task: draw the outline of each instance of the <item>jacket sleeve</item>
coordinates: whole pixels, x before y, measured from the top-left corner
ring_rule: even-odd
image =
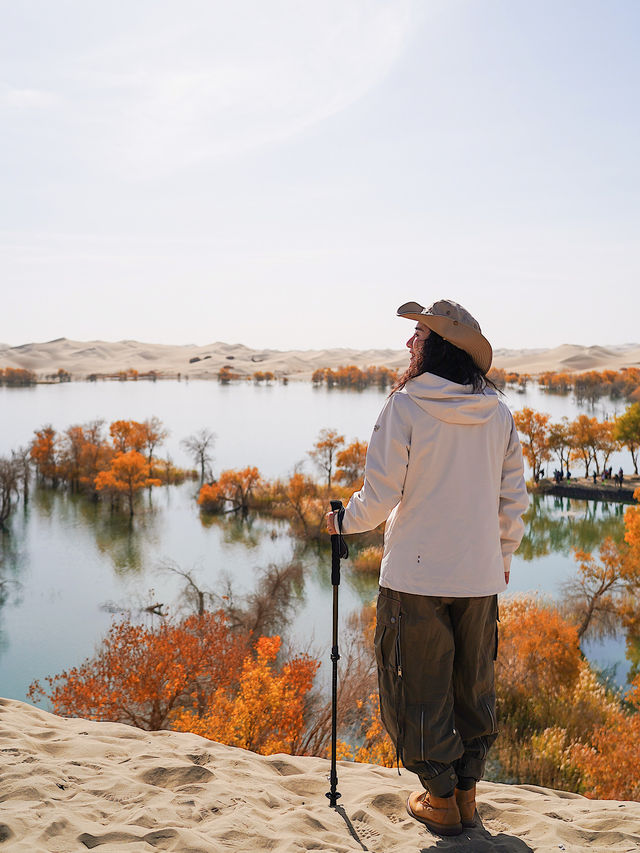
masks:
[[[512,415],[510,415],[511,428],[503,463],[499,507],[499,519],[501,546],[505,571],[509,571],[512,556],[518,547],[523,537],[525,526],[521,516],[528,507],[529,501],[524,476],[524,468],[521,445]]]
[[[388,399],[373,430],[366,457],[364,484],[361,490],[352,495],[346,507],[342,521],[343,533],[358,533],[373,529],[386,520],[390,513],[402,497],[407,470],[411,440],[411,425],[406,410],[405,401],[396,392]]]

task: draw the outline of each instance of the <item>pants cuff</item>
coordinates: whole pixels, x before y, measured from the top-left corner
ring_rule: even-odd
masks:
[[[449,795],[453,790],[457,782],[457,776],[452,766],[450,766],[435,776],[428,779],[420,776],[420,780],[422,784],[433,796],[440,797]]]
[[[470,777],[478,781],[483,777],[485,768],[486,760],[482,760],[470,757],[466,758],[463,757],[455,766],[455,770],[458,776],[465,777]]]

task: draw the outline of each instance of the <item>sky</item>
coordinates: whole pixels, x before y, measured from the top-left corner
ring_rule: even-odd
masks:
[[[395,316],[397,306],[410,299],[428,305],[441,297],[457,300],[475,316],[494,348],[554,347],[562,344],[605,345],[640,342],[640,50],[640,4],[635,0],[246,0],[0,0],[0,342],[12,345],[61,338],[205,345],[221,340],[257,348],[401,348],[409,334],[409,322]]]

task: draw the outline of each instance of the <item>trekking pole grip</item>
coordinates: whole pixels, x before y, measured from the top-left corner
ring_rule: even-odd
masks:
[[[340,582],[340,559],[348,556],[348,550],[341,533],[341,515],[336,515],[336,525],[337,533],[331,535],[332,561],[332,568],[331,581],[333,586],[339,586]],[[345,510],[341,500],[330,500],[331,509],[335,513],[340,513],[340,510]]]

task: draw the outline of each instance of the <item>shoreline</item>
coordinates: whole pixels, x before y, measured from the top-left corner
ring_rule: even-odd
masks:
[[[548,478],[541,479],[537,485],[533,485],[527,489],[532,494],[548,494],[581,500],[587,500],[607,502],[614,502],[634,505],[638,503],[633,497],[634,491],[640,487],[640,476],[636,475],[625,476],[622,487],[615,485],[612,481],[608,480],[603,483],[600,479],[595,485],[592,478],[572,478],[569,482],[565,479],[558,484]]]
[[[0,345],[0,368],[20,369],[34,372],[44,381],[58,381],[58,372],[75,381],[85,381],[88,376],[120,378],[119,374],[135,371],[140,377],[162,379],[188,378],[217,379],[220,368],[225,367],[244,379],[259,371],[272,373],[276,380],[309,380],[315,370],[326,368],[335,369],[353,365],[362,369],[373,366],[403,371],[408,365],[408,350],[404,349],[367,349],[333,348],[300,350],[254,349],[244,345],[217,342],[206,345],[169,345],[128,340],[116,342],[94,341],[77,341],[60,338],[42,343],[29,343],[14,347]],[[617,346],[582,346],[566,344],[550,349],[494,350],[493,367],[534,377],[546,372],[580,373],[591,370],[620,370],[624,368],[640,368],[640,343]]]

